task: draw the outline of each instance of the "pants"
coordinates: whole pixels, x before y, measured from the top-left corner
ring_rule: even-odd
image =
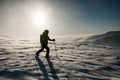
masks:
[[[46,57],[49,57],[49,54],[50,50],[48,46],[47,45],[43,45],[41,49],[38,51],[37,50],[37,54],[41,53],[44,49],[44,47],[47,51],[46,52]]]

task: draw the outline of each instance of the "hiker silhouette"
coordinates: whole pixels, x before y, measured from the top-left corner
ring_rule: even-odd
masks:
[[[40,40],[41,46],[42,48],[36,52],[36,56],[39,56],[39,52],[40,54],[44,49],[48,50],[46,52],[46,58],[49,58],[50,47],[49,49],[48,44],[48,40],[51,41],[55,41],[55,39],[50,39],[48,35],[49,34],[49,30],[44,30],[43,34],[40,35]]]

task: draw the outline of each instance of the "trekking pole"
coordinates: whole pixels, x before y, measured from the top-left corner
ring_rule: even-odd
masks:
[[[57,53],[56,42],[54,40],[54,45],[56,53],[56,57],[58,57]]]

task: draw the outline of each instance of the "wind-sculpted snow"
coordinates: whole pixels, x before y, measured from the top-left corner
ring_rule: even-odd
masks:
[[[51,49],[50,55],[50,59],[47,59],[43,56],[45,56],[45,51],[40,54],[40,56],[36,57],[35,58],[35,54],[39,49],[39,42],[34,41],[30,40],[17,40],[19,41],[13,40],[9,40],[7,41],[4,40],[0,41],[0,80],[120,80],[120,49],[115,47],[108,47],[92,45],[83,44],[79,45],[76,43],[58,43],[56,44],[57,48],[55,51],[55,47],[53,43],[50,43],[49,45]]]

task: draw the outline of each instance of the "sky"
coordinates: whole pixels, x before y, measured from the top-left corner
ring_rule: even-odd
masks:
[[[28,38],[32,38],[32,39],[37,37],[38,38],[41,33],[46,29],[47,29],[50,31],[50,35],[53,37],[58,36],[65,36],[82,35],[86,35],[102,33],[109,31],[111,31],[120,30],[120,0],[0,0],[0,35],[4,35],[13,37],[17,38],[21,38],[25,39]]]

